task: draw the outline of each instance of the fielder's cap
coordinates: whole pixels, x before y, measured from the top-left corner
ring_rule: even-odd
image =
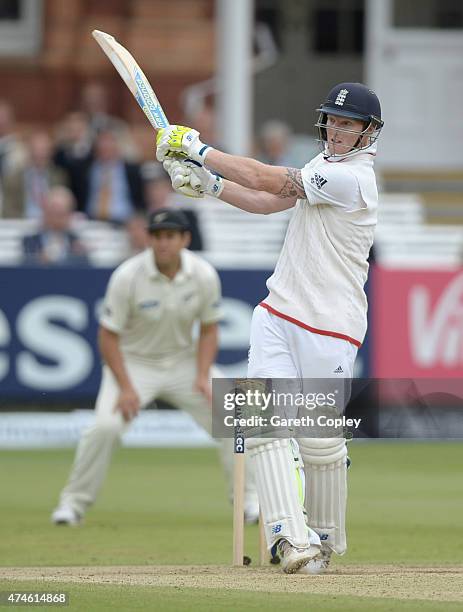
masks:
[[[183,212],[177,210],[165,209],[159,209],[149,215],[148,220],[148,227],[147,225],[148,232],[152,232],[163,229],[172,229],[182,231],[189,230],[189,224],[188,219]]]

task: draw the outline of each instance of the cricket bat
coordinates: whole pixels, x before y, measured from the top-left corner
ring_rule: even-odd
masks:
[[[147,78],[131,54],[112,36],[104,32],[97,30],[93,30],[92,34],[95,39],[114,66],[126,85],[133,95],[152,126],[156,130],[169,126],[169,122]]]

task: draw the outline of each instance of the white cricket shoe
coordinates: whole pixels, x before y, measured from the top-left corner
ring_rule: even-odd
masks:
[[[285,539],[281,539],[278,543],[277,547],[281,561],[282,572],[290,574],[297,572],[302,567],[306,565],[313,558],[320,554],[320,547],[312,544],[307,548],[298,548],[292,545]]]
[[[321,552],[298,570],[298,574],[312,575],[316,575],[324,573],[328,569],[333,551],[327,546],[322,544]]]
[[[81,523],[82,517],[74,510],[70,507],[65,505],[59,505],[53,512],[51,516],[51,522],[57,525],[61,525],[76,526]]]

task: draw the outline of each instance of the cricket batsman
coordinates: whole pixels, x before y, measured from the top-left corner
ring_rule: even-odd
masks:
[[[374,171],[377,140],[383,125],[379,100],[374,92],[361,83],[342,83],[333,87],[320,107],[317,123],[321,152],[301,169],[266,165],[253,159],[226,154],[200,141],[200,133],[188,127],[172,125],[159,131],[157,137],[157,159],[164,162],[175,190],[188,195],[211,195],[250,213],[267,214],[293,208],[293,213],[275,271],[267,281],[268,295],[254,310],[251,329],[248,377],[315,379],[340,377],[352,378],[355,358],[367,329],[367,303],[364,287],[368,273],[368,255],[372,245],[377,217],[378,196]],[[278,546],[285,573],[320,573],[327,569],[333,552],[342,555],[346,550],[347,450],[344,437],[334,438],[301,438],[296,445],[290,440],[248,439],[247,446],[256,469],[258,493],[268,547]],[[305,502],[301,502],[293,467],[295,455],[301,453],[306,481]],[[207,168],[212,168],[226,179],[211,173]]]

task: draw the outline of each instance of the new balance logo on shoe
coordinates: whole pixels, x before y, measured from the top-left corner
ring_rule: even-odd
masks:
[[[336,374],[342,373],[344,372],[340,364],[334,371],[334,373],[338,373]]]
[[[327,183],[327,179],[315,172],[313,176],[311,178],[311,184],[316,185],[317,188],[320,189]]]

